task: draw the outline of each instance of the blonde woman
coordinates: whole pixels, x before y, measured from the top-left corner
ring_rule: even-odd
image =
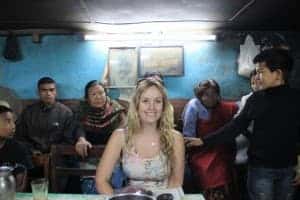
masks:
[[[166,92],[161,83],[153,79],[144,79],[138,83],[136,90],[129,107],[128,116],[128,127],[125,129],[118,129],[114,131],[108,142],[100,163],[97,169],[96,180],[98,193],[112,195],[114,192],[109,182],[115,164],[120,160],[122,163],[123,169],[129,180],[129,185],[143,187],[144,189],[153,190],[181,187],[183,181],[184,165],[184,142],[181,134],[173,129],[174,125],[173,120],[173,114],[170,103],[168,102]]]

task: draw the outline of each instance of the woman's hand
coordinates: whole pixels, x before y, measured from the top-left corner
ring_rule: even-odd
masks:
[[[16,191],[19,192],[24,192],[25,190],[27,179],[27,173],[25,169],[25,172],[19,173],[16,175]]]
[[[88,149],[91,148],[92,148],[92,144],[85,139],[84,137],[80,137],[75,145],[75,149],[78,154],[83,158],[87,156],[88,156]]]
[[[192,147],[199,146],[203,145],[203,141],[199,138],[191,137],[184,137],[184,139],[186,147]]]

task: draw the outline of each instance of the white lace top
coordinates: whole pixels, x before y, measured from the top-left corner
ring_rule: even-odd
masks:
[[[170,168],[168,164],[167,156],[161,152],[157,155],[151,158],[141,158],[133,147],[131,151],[123,150],[122,162],[123,168],[125,173],[129,179],[129,185],[137,186],[142,187],[148,190],[152,190],[161,189],[167,188],[168,184],[168,178],[170,174]]]

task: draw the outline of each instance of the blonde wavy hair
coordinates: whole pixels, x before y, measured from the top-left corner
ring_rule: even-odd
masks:
[[[132,139],[133,135],[138,133],[138,131],[141,127],[141,122],[138,113],[139,105],[142,93],[146,91],[149,88],[153,86],[159,90],[163,97],[163,109],[161,117],[157,124],[158,131],[160,132],[160,142],[162,151],[169,159],[172,157],[173,153],[174,135],[173,137],[174,131],[173,133],[174,125],[173,108],[169,102],[167,98],[166,90],[162,84],[158,81],[150,78],[146,78],[138,82],[135,93],[133,95],[129,106],[127,122],[128,126],[128,133],[126,141],[126,146],[131,148],[132,144]]]

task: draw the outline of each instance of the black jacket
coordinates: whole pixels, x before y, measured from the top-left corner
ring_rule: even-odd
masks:
[[[58,144],[62,143],[69,144],[74,144],[74,138],[73,133],[75,128],[73,114],[69,108],[62,104],[58,102],[51,106],[46,106],[40,102],[34,104],[29,106],[24,110],[19,118],[16,123],[16,139],[23,143],[32,151],[36,150],[40,151],[44,153],[49,153],[51,144]]]
[[[299,92],[285,85],[256,92],[248,99],[245,106],[240,115],[233,119],[233,120],[213,134],[203,139],[204,143],[204,146],[218,144],[228,142],[232,140],[240,133],[245,131],[252,120],[254,121],[253,133],[249,135],[250,146],[248,151],[249,163],[250,166],[255,166],[271,168],[283,168],[296,165],[297,161],[297,141],[299,140],[300,120],[300,97]]]

